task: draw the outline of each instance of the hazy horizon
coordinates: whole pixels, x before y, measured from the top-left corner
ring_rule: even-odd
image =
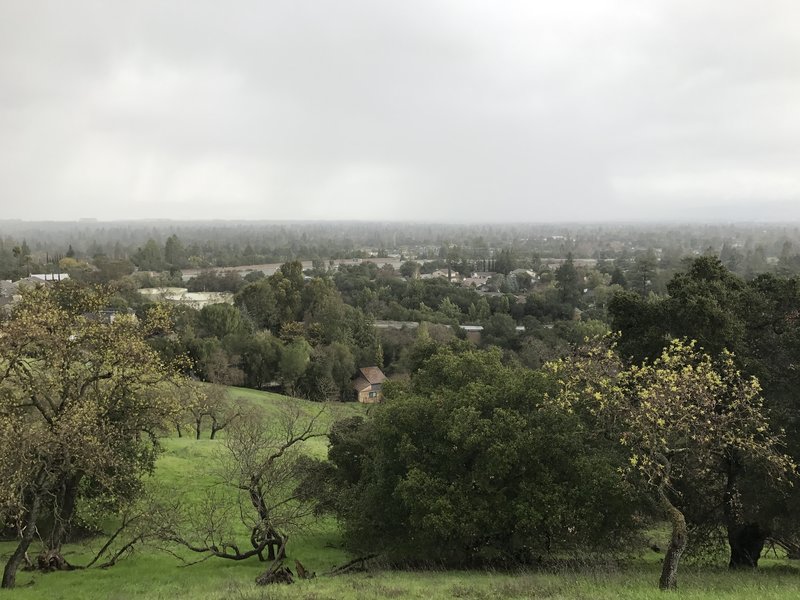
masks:
[[[281,219],[170,218],[145,217],[139,218],[97,219],[91,216],[73,219],[44,219],[0,218],[0,224],[20,224],[31,225],[44,224],[68,225],[117,224],[162,224],[194,226],[207,224],[254,225],[277,225],[281,224],[302,225],[370,224],[385,225],[431,226],[435,225],[461,227],[477,226],[518,227],[555,227],[560,226],[593,227],[611,226],[639,228],[646,227],[672,227],[685,225],[695,227],[750,227],[757,226],[780,227],[800,227],[800,219],[760,220],[700,220],[678,219],[649,219],[631,220],[619,219],[597,220],[571,220],[509,221],[497,220],[471,221],[403,219]]]
[[[141,220],[340,221],[435,223],[785,223],[800,220],[800,37],[796,33],[800,4],[786,0],[726,2],[719,0],[571,0],[556,4],[515,1],[486,3],[464,0],[390,3],[350,0],[335,3],[242,1],[225,5],[205,0],[165,2],[30,1],[0,7],[0,219],[67,221],[96,217],[100,222]]]

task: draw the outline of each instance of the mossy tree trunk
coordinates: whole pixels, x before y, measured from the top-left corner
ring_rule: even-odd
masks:
[[[677,588],[677,573],[680,559],[687,545],[688,533],[685,517],[681,511],[676,508],[669,499],[662,486],[659,490],[660,500],[672,527],[671,539],[664,560],[659,585],[660,590],[672,590]]]
[[[40,517],[42,500],[42,492],[37,489],[32,494],[31,503],[29,508],[24,517],[23,527],[17,548],[14,551],[9,558],[4,569],[1,587],[6,589],[15,588],[17,571],[24,561],[29,547],[37,533],[37,523]],[[40,476],[39,481],[43,481],[44,477]]]

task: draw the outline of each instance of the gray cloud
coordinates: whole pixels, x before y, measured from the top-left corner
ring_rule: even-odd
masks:
[[[788,0],[726,2],[719,0],[574,0],[561,3],[457,0],[385,2],[371,0],[255,2],[164,1],[27,1],[0,7],[0,206],[3,216],[19,218],[334,218],[526,221],[531,220],[800,218],[800,112],[800,39],[792,28],[800,19],[800,5]]]

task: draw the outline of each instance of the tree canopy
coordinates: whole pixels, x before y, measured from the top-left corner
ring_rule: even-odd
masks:
[[[437,349],[413,378],[409,387],[386,386],[387,400],[366,419],[356,417],[338,423],[332,431],[325,502],[342,520],[348,547],[355,551],[382,551],[392,560],[407,563],[442,563],[454,565],[529,562],[548,550],[608,546],[610,538],[621,543],[634,526],[636,492],[614,471],[622,457],[619,450],[584,424],[580,416],[553,409],[544,401],[552,383],[543,373],[503,364],[500,351],[465,349],[461,344]]]

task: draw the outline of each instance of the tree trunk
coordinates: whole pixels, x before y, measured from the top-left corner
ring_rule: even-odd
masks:
[[[753,523],[742,525],[729,525],[727,529],[729,545],[731,551],[729,564],[729,568],[733,569],[748,568],[756,568],[768,534],[758,524]]]
[[[179,438],[182,438],[182,429],[180,424],[178,423],[176,423],[177,434]]]
[[[257,577],[255,582],[259,585],[265,585],[275,583],[293,583],[293,575],[288,568],[281,565],[285,556],[285,546],[289,536],[285,536],[282,540],[278,553],[279,558],[277,560],[273,559],[273,563],[267,571]],[[275,551],[271,548],[273,555]]]
[[[199,440],[201,439],[201,422],[199,419],[196,423],[195,427],[196,433],[196,439]]]
[[[66,541],[72,519],[76,508],[80,482],[82,478],[81,474],[67,479],[63,483],[59,494],[58,503],[53,514],[53,526],[47,541],[47,549],[53,553],[60,554],[62,544]]]
[[[16,578],[16,574],[19,568],[22,564],[33,537],[25,535],[20,541],[17,547],[10,557],[5,566],[1,587],[5,589],[10,589],[15,587]]]
[[[4,569],[2,583],[0,587],[7,589],[15,587],[16,575],[19,568],[25,559],[26,554],[36,533],[36,526],[39,516],[41,501],[40,492],[34,492],[31,507],[26,516],[24,522],[24,529],[18,545],[10,557]]]
[[[671,540],[664,559],[659,585],[660,590],[672,590],[677,588],[677,575],[680,558],[686,548],[688,537],[688,533],[684,515],[671,503],[663,489],[659,489],[659,495],[667,516],[672,526]]]
[[[723,508],[730,552],[729,568],[733,569],[748,568],[752,569],[757,567],[763,547],[770,532],[763,529],[756,523],[742,523],[735,506],[735,499],[737,495],[737,489],[738,477],[741,467],[737,452],[733,449],[727,449],[726,454],[726,484],[723,502]]]
[[[268,553],[267,560],[281,560],[285,558],[285,547],[287,538],[282,536],[274,529],[270,528],[267,533],[269,540],[267,546]]]
[[[281,538],[269,523],[269,515],[262,491],[261,491],[258,477],[254,475],[251,478],[248,491],[252,505],[261,519],[259,524],[253,531],[251,535],[251,543],[255,549],[265,539],[271,540],[266,544],[267,552],[267,560],[274,561],[276,560],[275,546],[280,544]],[[259,553],[259,557],[263,559],[263,553]],[[280,550],[283,551],[283,545]]]

